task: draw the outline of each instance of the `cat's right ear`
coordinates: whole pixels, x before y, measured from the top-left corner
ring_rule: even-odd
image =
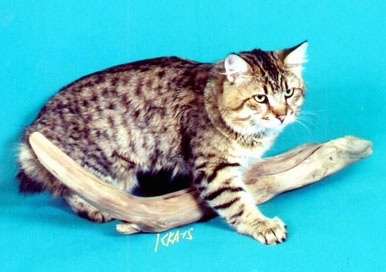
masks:
[[[249,75],[251,71],[251,67],[250,66],[244,59],[239,56],[235,54],[229,54],[224,61],[225,74],[228,80],[232,83],[239,83],[243,81],[247,75]]]
[[[308,41],[305,41],[301,43],[300,44],[288,49],[282,50],[281,53],[282,60],[286,67],[288,68],[297,75],[300,76],[302,71],[303,65],[307,60],[306,53],[308,45]]]

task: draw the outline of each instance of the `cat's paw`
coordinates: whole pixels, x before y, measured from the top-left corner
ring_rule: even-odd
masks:
[[[108,215],[108,214],[95,209],[96,210],[92,210],[88,209],[90,210],[78,210],[77,213],[79,216],[86,219],[96,223],[102,223],[107,222],[112,220],[112,217]]]
[[[249,234],[254,238],[262,243],[270,245],[277,244],[285,241],[286,239],[287,233],[285,224],[278,218],[276,217],[271,219],[265,218],[260,218],[256,220],[252,223],[251,229]]]
[[[137,233],[142,231],[141,227],[136,224],[127,222],[124,222],[116,225],[116,229],[119,233],[124,234],[130,234]]]

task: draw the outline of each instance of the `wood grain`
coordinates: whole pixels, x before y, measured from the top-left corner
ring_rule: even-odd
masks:
[[[215,216],[214,211],[207,206],[199,197],[193,187],[157,197],[142,198],[134,196],[113,187],[105,183],[76,163],[53,144],[39,132],[33,132],[30,137],[29,141],[35,153],[42,165],[60,181],[87,201],[101,210],[107,212],[113,217],[124,222],[117,225],[117,231],[124,234],[129,234],[139,232],[159,232],[194,222],[204,218]],[[258,161],[245,173],[244,180],[255,199],[257,204],[264,202],[283,192],[296,189],[321,180],[325,177],[334,173],[352,163],[368,156],[372,153],[372,143],[368,141],[351,136],[347,136],[323,143],[304,144],[282,154]]]

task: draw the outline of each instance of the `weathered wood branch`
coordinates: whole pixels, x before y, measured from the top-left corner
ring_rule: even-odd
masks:
[[[117,225],[117,230],[122,233],[127,234],[139,232],[159,232],[197,221],[215,214],[198,196],[194,189],[190,188],[162,196],[145,198],[137,197],[117,189],[105,183],[84,169],[67,156],[40,133],[36,132],[30,135],[30,143],[40,162],[59,180],[90,203],[101,210],[109,213],[112,217],[125,222]],[[371,142],[351,136],[347,136],[320,144],[304,144],[280,155],[268,158],[255,163],[245,174],[244,180],[250,191],[254,196],[257,204],[264,202],[283,192],[299,188],[318,181],[327,176],[362,158],[369,156],[372,152],[372,146]]]

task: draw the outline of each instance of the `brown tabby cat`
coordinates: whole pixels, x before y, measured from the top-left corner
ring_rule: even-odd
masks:
[[[47,172],[37,159],[28,143],[28,137],[34,130],[42,133],[77,162],[109,184],[129,192],[137,185],[138,173],[168,171],[174,176],[181,175],[189,176],[203,199],[230,225],[240,233],[249,235],[266,245],[283,242],[286,238],[285,224],[278,218],[269,219],[260,213],[242,180],[243,171],[269,148],[280,131],[288,124],[294,121],[299,113],[305,92],[301,72],[308,43],[304,42],[294,47],[278,51],[264,51],[257,49],[251,51],[228,55],[225,59],[213,64],[200,63],[175,57],[163,57],[121,65],[86,76],[65,87],[46,104],[34,122],[25,131],[20,147],[19,164],[20,192],[34,192],[46,190],[63,197],[76,213],[95,222],[104,222],[112,219],[73,193]]]

